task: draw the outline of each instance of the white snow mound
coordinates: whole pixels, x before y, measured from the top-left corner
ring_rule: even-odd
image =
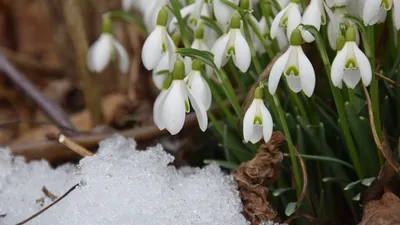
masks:
[[[65,198],[39,216],[30,221],[28,225],[105,225],[116,224],[123,225],[127,224],[144,225],[242,225],[248,224],[241,213],[242,207],[235,182],[231,176],[224,175],[216,165],[211,165],[201,169],[187,169],[180,171],[169,165],[174,158],[163,150],[161,146],[152,147],[145,151],[137,151],[135,141],[116,136],[100,143],[99,151],[95,156],[83,158],[77,167],[71,164],[52,169],[45,160],[26,164],[21,157],[14,158],[5,150],[0,150],[0,224],[15,224],[28,217],[52,202],[49,198],[45,197],[43,207],[35,201],[45,196],[41,190],[44,185],[52,193],[59,197],[77,183],[81,184]]]

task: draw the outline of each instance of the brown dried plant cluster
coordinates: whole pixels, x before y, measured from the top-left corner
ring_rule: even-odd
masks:
[[[243,213],[247,219],[249,221],[254,225],[258,224],[262,221],[273,220],[277,217],[277,213],[270,205],[267,198],[268,196],[268,186],[275,182],[280,173],[279,165],[283,158],[283,154],[279,151],[279,146],[285,143],[285,136],[280,132],[275,132],[269,142],[260,146],[258,154],[251,160],[243,164],[234,172],[234,176],[238,184],[241,198],[243,203]]]

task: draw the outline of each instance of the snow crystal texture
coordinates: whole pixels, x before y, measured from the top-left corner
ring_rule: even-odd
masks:
[[[231,176],[224,175],[216,165],[211,165],[201,169],[186,168],[181,171],[168,165],[173,161],[173,157],[166,153],[161,146],[152,147],[145,151],[137,151],[135,141],[116,136],[110,139],[101,142],[99,151],[96,155],[82,159],[77,167],[73,165],[66,165],[53,169],[44,161],[25,163],[22,158],[14,158],[5,150],[0,150],[0,225],[16,224],[52,202],[41,190],[44,185],[52,193],[59,197],[75,184],[80,183],[78,187],[66,197],[48,210],[28,223],[30,225],[92,225],[128,224],[143,225],[242,225],[248,224],[241,213],[242,207],[236,185]],[[45,197],[42,205],[35,200]]]

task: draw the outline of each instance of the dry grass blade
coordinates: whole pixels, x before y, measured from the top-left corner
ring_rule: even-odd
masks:
[[[297,208],[298,210],[298,206],[299,207],[303,200],[306,195],[308,186],[308,177],[306,167],[304,161],[301,156],[297,149],[298,148],[294,148],[296,154],[299,160],[302,171],[303,177],[303,185],[301,194],[298,199],[296,203]]]
[[[399,166],[398,165],[392,158],[384,149],[381,143],[377,134],[377,133],[374,121],[374,117],[372,107],[371,99],[368,92],[367,88],[364,85],[363,87],[364,91],[367,102],[368,107],[368,111],[370,123],[371,128],[374,140],[376,145],[378,149],[390,165],[398,174],[399,170]]]
[[[79,184],[75,184],[73,187],[68,190],[68,191],[55,201],[41,210],[36,213],[28,218],[16,224],[17,225],[22,225],[28,222],[41,214],[57,203],[64,198],[76,188]]]
[[[63,144],[64,145],[71,150],[77,153],[83,157],[88,156],[93,156],[93,153],[87,150],[87,149],[76,143],[67,137],[65,135],[61,134],[58,139],[59,143]]]

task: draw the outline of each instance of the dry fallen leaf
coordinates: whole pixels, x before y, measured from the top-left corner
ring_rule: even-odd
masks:
[[[364,208],[364,214],[362,222],[358,225],[400,225],[400,199],[394,194],[390,192],[386,192],[380,200],[373,200],[367,203]]]
[[[240,194],[243,204],[243,213],[247,219],[249,221],[254,225],[258,224],[262,221],[266,221],[275,219],[277,215],[276,211],[270,207],[267,197],[268,195],[268,186],[275,182],[280,173],[279,165],[283,158],[283,154],[280,152],[278,147],[285,142],[285,138],[283,134],[279,132],[275,132],[269,142],[260,146],[258,154],[251,160],[243,164],[234,172],[234,176],[238,184]]]

